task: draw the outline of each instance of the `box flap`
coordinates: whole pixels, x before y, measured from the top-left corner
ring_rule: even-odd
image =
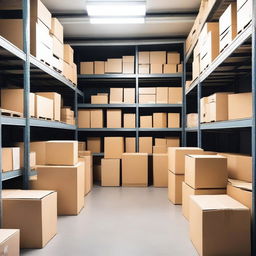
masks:
[[[247,182],[239,180],[229,179],[228,178],[228,183],[237,188],[244,189],[242,190],[252,191],[252,183]]]
[[[8,189],[2,191],[2,198],[5,199],[32,199],[30,200],[37,199],[41,199],[52,193],[53,193],[56,191],[48,190],[11,190],[12,189],[8,190]]]
[[[8,239],[8,238],[12,236],[16,233],[19,233],[19,229],[0,229],[0,243],[2,243]]]

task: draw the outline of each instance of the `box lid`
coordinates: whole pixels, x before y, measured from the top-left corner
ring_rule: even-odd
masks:
[[[16,233],[19,233],[19,229],[0,229],[0,243],[2,243],[8,239],[10,237]]]
[[[226,157],[218,155],[198,155],[188,154],[187,156],[192,158],[203,159],[211,159],[209,158],[214,159],[226,159]]]
[[[2,198],[5,199],[30,199],[32,200],[37,199],[41,199],[49,195],[50,194],[55,192],[56,191],[48,190],[24,190],[8,189],[2,191]]]
[[[250,191],[252,191],[252,183],[247,182],[239,180],[232,179],[228,179],[228,183],[237,188],[239,188],[243,190]]]

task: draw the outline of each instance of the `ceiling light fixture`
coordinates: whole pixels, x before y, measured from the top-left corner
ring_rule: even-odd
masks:
[[[93,24],[141,24],[145,23],[145,18],[143,17],[135,17],[117,18],[118,17],[112,18],[95,18],[91,17],[90,19],[90,23]]]

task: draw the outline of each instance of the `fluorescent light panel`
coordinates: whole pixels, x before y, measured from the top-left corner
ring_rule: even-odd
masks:
[[[143,17],[126,17],[122,18],[118,17],[112,18],[109,17],[105,18],[96,17],[91,17],[90,19],[90,23],[93,24],[143,24],[145,22],[145,18]]]

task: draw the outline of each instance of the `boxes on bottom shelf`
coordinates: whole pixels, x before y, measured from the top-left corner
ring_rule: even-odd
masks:
[[[88,137],[87,140],[87,150],[91,151],[93,153],[101,153],[101,138],[99,137]]]
[[[171,202],[176,205],[182,204],[182,183],[184,180],[184,175],[177,174],[179,175],[172,173],[169,169],[168,174],[168,197]]]
[[[4,255],[6,252],[11,256],[19,256],[20,254],[20,231],[17,229],[0,229],[0,238],[1,236],[0,243],[0,254]]]
[[[136,124],[135,126],[136,121],[135,123],[136,115],[134,114],[124,114],[123,121],[123,127],[126,128],[135,128]]]
[[[3,228],[13,228],[20,229],[20,248],[42,248],[56,235],[57,231],[57,193],[53,191],[49,191],[19,190],[2,190],[3,206]],[[15,213],[22,213],[23,214],[12,214]],[[36,211],[39,214],[35,214]]]
[[[120,186],[120,159],[102,159],[101,162],[101,186]]]
[[[139,152],[141,153],[145,153],[152,154],[153,144],[153,138],[151,137],[139,137]]]
[[[18,147],[5,147],[3,148],[2,149],[2,172],[6,172],[20,169],[20,148]]]
[[[198,114],[196,113],[189,113],[191,114],[187,114],[187,127],[190,128],[194,128],[198,126]]]
[[[136,138],[134,137],[126,137],[125,140],[125,153],[135,153],[136,151]]]
[[[116,109],[108,109],[107,112],[107,128],[121,128],[122,126],[122,110]]]
[[[154,152],[153,157],[153,183],[154,187],[168,187],[168,156],[165,152],[165,154],[155,154]]]
[[[116,159],[121,159],[124,152],[124,138],[122,137],[104,137],[104,158],[109,159],[113,158]]]
[[[180,128],[180,114],[178,113],[168,113],[168,128]]]

